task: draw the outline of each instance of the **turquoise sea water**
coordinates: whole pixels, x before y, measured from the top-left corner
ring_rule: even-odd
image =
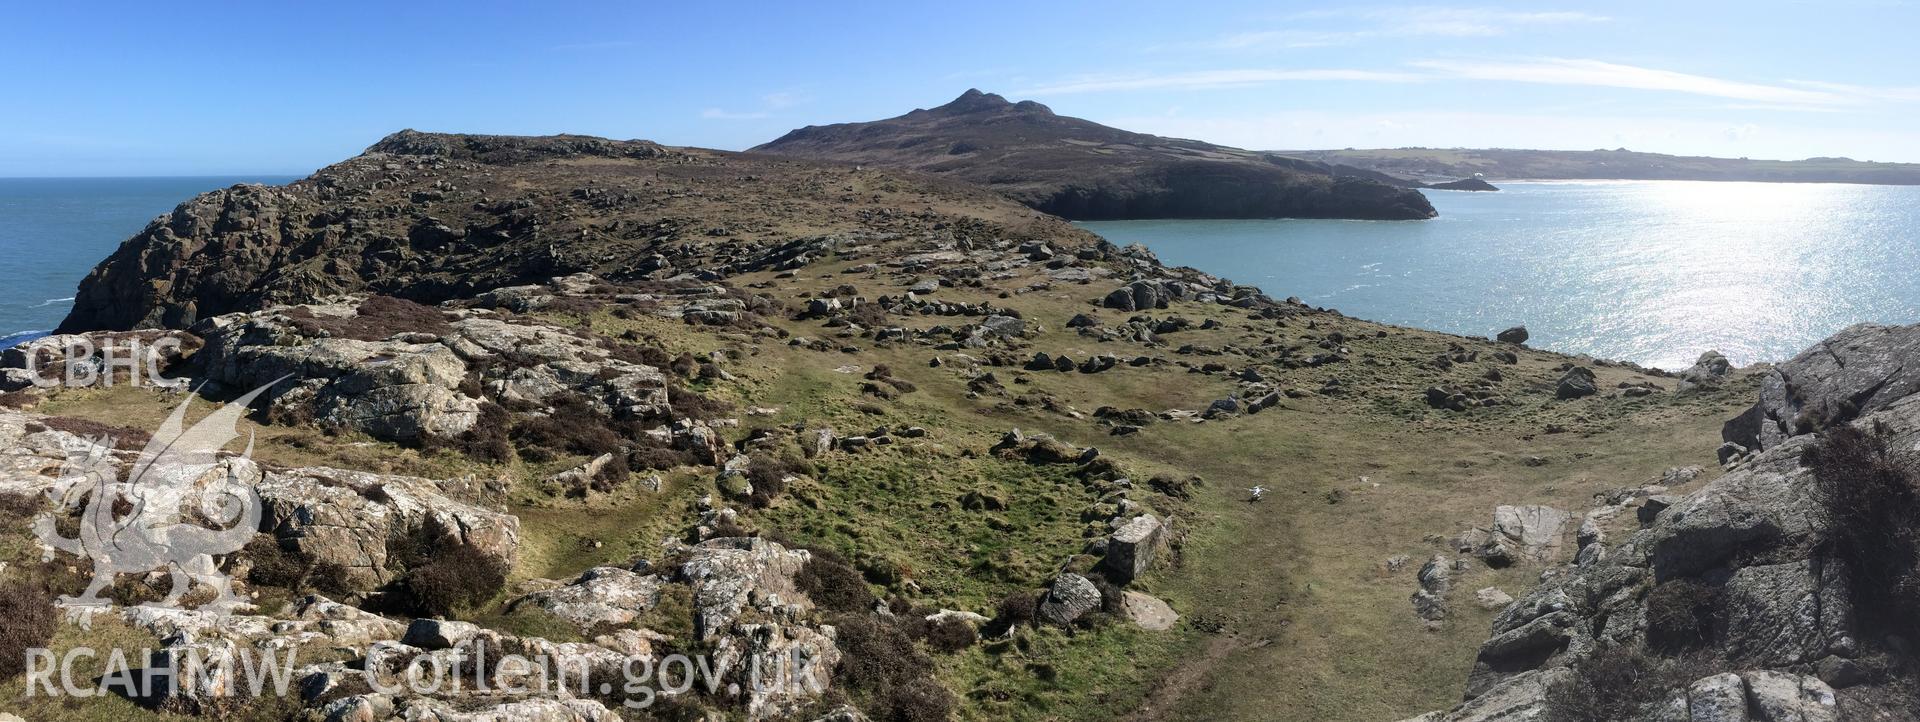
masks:
[[[95,265],[154,218],[202,192],[244,182],[286,184],[294,177],[97,178],[60,179],[0,178],[0,349],[49,331],[67,314],[78,282]]]
[[[1703,350],[1718,349],[1739,364],[1786,359],[1818,340],[1855,322],[1920,323],[1920,187],[1653,181],[1504,183],[1497,193],[1427,191],[1441,217],[1421,222],[1311,221],[1306,220],[1089,222],[1083,226],[1119,244],[1142,242],[1168,263],[1185,265],[1364,319],[1472,335],[1490,335],[1511,325],[1526,324],[1536,347],[1671,368],[1687,367]]]

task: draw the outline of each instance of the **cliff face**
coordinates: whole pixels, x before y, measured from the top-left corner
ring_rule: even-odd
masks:
[[[957,217],[959,223],[1001,223],[1010,236],[1090,236],[982,190],[950,182],[801,161],[579,136],[525,137],[432,134],[403,130],[349,159],[285,187],[237,186],[201,195],[177,207],[126,242],[82,281],[61,332],[148,327],[184,328],[207,316],[366,290],[430,303],[581,271],[618,279],[659,278],[686,272],[715,272],[762,257],[766,248],[806,234],[897,233]],[[894,210],[908,207],[929,209],[912,215]]]
[[[946,105],[880,121],[804,127],[750,151],[910,169],[962,179],[998,190],[1033,208],[1075,220],[1166,218],[1248,218],[1279,217],[1396,220],[1433,218],[1435,210],[1419,192],[1381,182],[1379,174],[1312,161],[1126,131],[1057,114],[1035,101],[1010,102],[999,96],[972,90]]]

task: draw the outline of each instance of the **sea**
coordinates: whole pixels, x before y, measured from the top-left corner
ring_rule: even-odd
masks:
[[[1081,225],[1119,244],[1143,243],[1168,263],[1188,266],[1359,318],[1477,336],[1524,324],[1535,347],[1680,369],[1711,348],[1740,364],[1784,360],[1846,325],[1861,322],[1920,323],[1920,187],[1663,181],[1500,182],[1498,192],[1424,191],[1442,215],[1430,221],[1210,220],[1090,222]],[[66,315],[81,277],[148,222],[198,193],[239,183],[287,183],[293,176],[0,180],[0,348],[44,335]]]
[[[1080,225],[1119,244],[1142,243],[1169,264],[1183,265],[1359,318],[1479,337],[1524,324],[1534,347],[1671,369],[1689,367],[1703,351],[1718,350],[1737,364],[1784,360],[1851,323],[1920,323],[1920,186],[1657,181],[1497,182],[1498,192],[1424,191],[1441,215],[1429,221],[1217,220],[1089,222]]]
[[[44,178],[0,178],[0,349],[48,334],[69,312],[79,281],[123,242],[143,229],[149,222],[199,193],[242,183],[284,184],[296,179],[291,176],[252,176],[240,177]]]

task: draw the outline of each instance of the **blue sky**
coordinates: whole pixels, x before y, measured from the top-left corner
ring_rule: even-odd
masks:
[[[302,173],[353,154],[396,129],[507,133],[571,132],[730,149],[746,148],[801,125],[881,118],[944,102],[970,86],[1047,103],[1057,111],[1127,128],[1256,148],[1447,146],[1598,148],[1777,158],[1825,155],[1920,163],[1918,6],[1893,0],[1414,4],[1318,2],[1018,3],[494,3],[169,3],[13,4],[0,28],[0,176]]]

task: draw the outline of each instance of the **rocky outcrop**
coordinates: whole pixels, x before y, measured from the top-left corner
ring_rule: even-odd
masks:
[[[1751,450],[1769,449],[1796,435],[1808,433],[1828,425],[1839,424],[1883,408],[1920,390],[1920,365],[1912,361],[1920,356],[1920,326],[1890,326],[1860,323],[1847,328],[1769,370],[1762,380],[1759,401],[1750,410],[1725,424],[1722,434],[1724,440]]]
[[[442,482],[410,477],[318,467],[263,469],[255,481],[263,503],[262,531],[273,535],[283,549],[338,570],[343,577],[335,581],[343,588],[366,592],[392,581],[405,569],[394,562],[406,558],[396,550],[416,543],[427,533],[444,537],[424,540],[444,547],[449,544],[471,545],[507,569],[517,561],[520,534],[518,518],[451,498],[444,489],[450,486],[474,487],[470,481]]]
[[[1474,177],[1439,183],[1431,184],[1425,187],[1437,190],[1468,191],[1473,192],[1490,192],[1500,190],[1496,186],[1478,177]]]
[[[225,456],[207,472],[257,490],[262,505],[257,531],[272,535],[283,551],[327,567],[338,577],[329,580],[335,587],[357,593],[371,592],[407,571],[393,548],[422,542],[468,544],[507,569],[518,560],[519,519],[460,500],[477,492],[471,480],[437,480],[321,467],[280,468],[261,465],[245,457]],[[0,410],[0,446],[12,450],[0,457],[0,490],[37,496],[60,490],[62,461],[94,447],[94,440],[46,427],[35,416]],[[120,469],[129,469],[140,457],[132,451],[112,451],[108,459]],[[422,539],[428,533],[444,536],[438,539]]]
[[[1420,192],[1382,182],[1364,173],[1291,157],[1125,131],[1057,114],[1033,101],[1010,102],[997,95],[970,90],[946,105],[874,122],[804,127],[755,148],[751,152],[807,157],[941,174],[990,187],[1038,210],[1075,220],[1162,218],[1349,218],[1379,220],[1426,219],[1437,214]]]
[[[207,343],[194,360],[203,379],[240,392],[290,377],[270,392],[271,405],[288,416],[361,431],[377,438],[406,441],[429,437],[452,438],[472,429],[480,418],[482,401],[514,406],[546,406],[565,397],[583,398],[600,412],[616,418],[666,418],[669,414],[666,379],[660,369],[619,359],[599,342],[558,327],[500,318],[483,311],[454,309],[429,330],[378,329],[373,340],[331,335],[335,330],[365,321],[371,298],[352,296],[326,302],[214,317],[194,326]],[[442,314],[441,309],[417,306],[423,313]]]
[[[584,573],[570,583],[550,589],[532,592],[512,603],[511,609],[535,608],[572,623],[585,631],[601,625],[621,625],[629,623],[658,604],[662,581],[657,575],[644,575],[631,570],[617,567],[596,567]]]
[[[1861,414],[1847,423],[1880,436],[1890,449],[1910,449],[1920,442],[1920,400],[1903,368],[1920,328],[1856,326],[1797,357],[1771,375],[1756,411],[1729,423],[1730,430],[1756,418],[1765,420],[1756,454],[1687,496],[1650,494],[1641,509],[1642,528],[1620,539],[1606,539],[1595,524],[1582,524],[1578,558],[1543,574],[1541,584],[1500,613],[1478,654],[1463,707],[1425,720],[1529,719],[1485,711],[1487,697],[1520,695],[1537,710],[1548,704],[1545,687],[1530,682],[1542,674],[1572,675],[1607,650],[1704,650],[1724,672],[1678,687],[1636,719],[1657,720],[1836,719],[1852,694],[1872,695],[1875,682],[1845,672],[1873,654],[1899,662],[1911,649],[1882,628],[1862,623],[1848,565],[1826,542],[1832,532],[1807,459],[1817,438],[1772,425],[1785,414],[1849,404]],[[1699,473],[1692,468],[1671,470],[1661,480],[1681,484]],[[1894,456],[1894,462],[1920,472],[1910,456]],[[1588,521],[1610,517],[1596,512]]]
[[[50,335],[0,351],[0,391],[18,391],[38,386],[103,387],[126,384],[141,386],[176,385],[182,381],[172,377],[179,362],[201,346],[201,340],[191,334],[175,331],[143,330],[133,331]]]

